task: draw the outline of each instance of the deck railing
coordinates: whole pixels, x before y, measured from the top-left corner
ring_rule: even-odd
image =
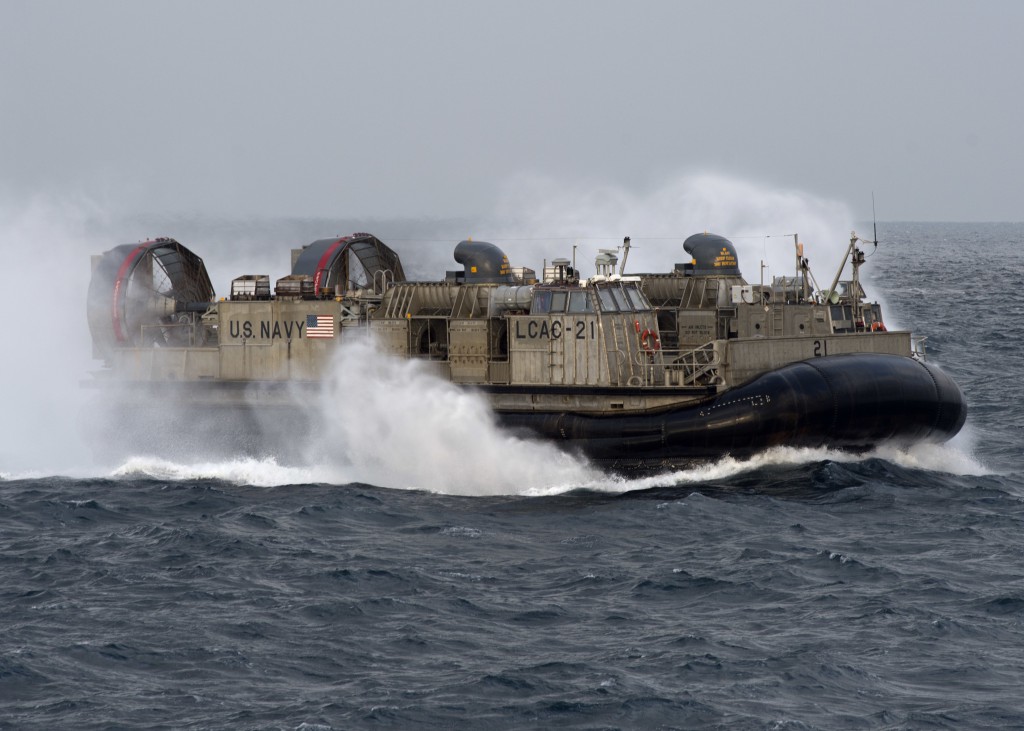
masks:
[[[926,346],[927,336],[913,335],[911,337],[911,354],[913,358],[922,361],[926,361]]]
[[[717,385],[722,381],[719,372],[721,364],[721,356],[714,343],[710,342],[693,349],[662,349],[654,351],[639,350],[634,356],[629,384],[638,386],[697,387]]]

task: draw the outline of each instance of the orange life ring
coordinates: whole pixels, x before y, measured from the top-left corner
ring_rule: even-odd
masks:
[[[871,331],[876,332],[887,332],[886,328],[881,321],[874,321],[871,326]]]
[[[647,329],[643,331],[640,339],[642,347],[646,352],[651,353],[660,349],[661,347],[659,337],[656,331]]]

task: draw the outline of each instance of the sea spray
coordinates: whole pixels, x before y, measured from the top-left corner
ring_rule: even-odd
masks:
[[[463,495],[520,494],[535,490],[567,490],[598,480],[601,473],[584,460],[561,451],[555,447],[500,430],[483,394],[448,382],[430,373],[428,362],[393,357],[380,352],[369,339],[346,340],[338,350],[324,383],[314,450],[309,453],[310,465],[323,464],[334,468],[339,479],[399,488],[410,488]]]
[[[690,235],[706,230],[729,238],[736,246],[747,281],[760,281],[759,261],[766,261],[765,280],[795,273],[794,233],[807,245],[806,253],[821,286],[827,286],[848,243],[852,216],[844,204],[793,190],[781,190],[719,174],[682,174],[665,180],[661,186],[641,194],[615,184],[573,184],[547,177],[523,175],[510,179],[498,209],[498,220],[508,221],[491,234],[496,243],[508,236],[510,257],[515,265],[526,264],[528,255],[536,259],[578,255],[578,266],[586,273],[597,248],[615,247],[627,234],[633,238],[626,273],[670,271],[675,262],[688,260],[681,243]]]
[[[909,469],[962,476],[991,474],[990,470],[975,459],[965,448],[965,444],[958,438],[949,444],[920,443],[910,446],[881,445],[865,452],[851,452],[819,447],[814,448],[774,447],[741,460],[729,455],[713,460],[697,462],[687,468],[634,477],[605,475],[577,487],[600,492],[619,494],[655,488],[686,487],[688,492],[745,474],[756,474],[768,469],[780,467],[794,467],[831,462],[843,464],[855,464],[873,460],[881,460]],[[558,487],[530,490],[525,493],[532,496],[551,496],[565,491]],[[763,491],[771,494],[772,488],[765,484]]]
[[[163,481],[216,480],[235,484],[262,487],[271,487],[326,482],[327,473],[318,473],[316,468],[282,465],[273,457],[256,458],[246,457],[216,461],[190,463],[173,461],[153,456],[136,456],[129,459],[111,471],[110,477],[125,479],[136,479],[145,478]]]
[[[97,206],[86,201],[54,201],[39,198],[20,208],[0,203],[0,270],[4,277],[0,293],[0,304],[6,317],[4,350],[0,363],[2,406],[0,413],[0,467],[15,472],[43,469],[49,474],[62,473],[91,464],[91,456],[81,436],[80,419],[88,426],[88,415],[82,416],[87,397],[80,386],[90,367],[89,337],[84,312],[89,273],[89,255],[102,246],[90,232],[90,222],[103,215]]]

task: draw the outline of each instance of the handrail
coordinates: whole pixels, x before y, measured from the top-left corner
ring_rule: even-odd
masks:
[[[721,356],[713,341],[696,348],[649,351],[638,350],[633,361],[639,368],[638,385],[648,387],[664,386],[668,387],[687,386],[695,387],[715,384],[718,369],[721,364]]]
[[[628,383],[633,380],[634,376],[632,367],[628,367],[629,373],[628,377],[625,373],[626,369],[622,366],[631,366],[628,353],[619,348],[606,348],[606,352],[611,355],[613,353],[616,357],[615,368],[617,380],[622,381],[622,376],[626,376],[625,380]]]
[[[926,361],[926,346],[927,336],[919,335],[911,335],[911,356],[920,361]]]
[[[392,270],[388,269],[382,269],[374,272],[373,279],[373,289],[383,295],[388,290],[389,286],[394,284],[394,274]],[[380,275],[380,284],[377,280],[378,275]]]

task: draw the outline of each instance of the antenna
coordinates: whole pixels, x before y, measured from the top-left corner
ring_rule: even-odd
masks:
[[[873,190],[872,192],[872,204],[873,226],[873,240],[872,242],[876,249],[878,244],[877,231],[877,223],[875,211],[875,198]]]

